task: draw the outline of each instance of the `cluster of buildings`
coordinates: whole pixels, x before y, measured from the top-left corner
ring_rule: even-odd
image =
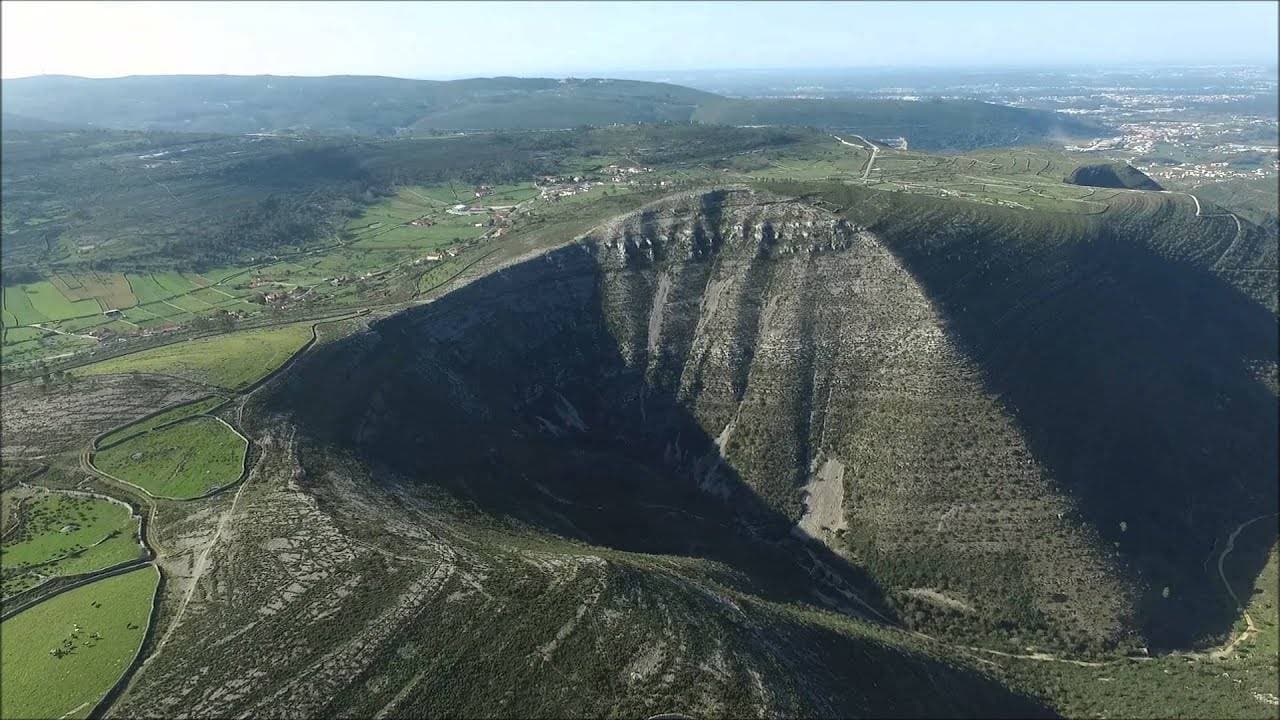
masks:
[[[623,166],[612,164],[601,169],[600,173],[595,177],[579,175],[561,177],[549,175],[539,177],[535,185],[539,190],[541,199],[553,201],[591,191],[591,187],[600,187],[608,183],[633,185],[638,183],[644,174],[653,172],[653,168],[642,166]]]
[[[1218,181],[1230,179],[1274,177],[1280,170],[1280,150],[1275,146],[1230,141],[1214,142],[1218,138],[1238,137],[1240,131],[1265,120],[1244,117],[1229,121],[1204,122],[1192,121],[1156,121],[1118,125],[1122,135],[1097,139],[1087,144],[1063,146],[1069,152],[1083,152],[1117,151],[1137,156],[1129,161],[1155,179],[1197,179]],[[1171,156],[1166,160],[1137,164],[1136,158],[1156,158],[1162,155]],[[1241,162],[1239,157],[1254,154],[1256,162]],[[1230,156],[1238,156],[1233,163]]]
[[[622,167],[615,164],[612,164],[604,168],[603,174],[615,183],[629,182],[636,175],[652,172],[652,168],[637,166]]]
[[[598,181],[593,182],[580,176],[562,179],[547,175],[543,180],[552,184],[538,186],[541,198],[555,202],[565,197],[570,197],[582,193],[589,192],[592,186],[600,186],[605,183]]]

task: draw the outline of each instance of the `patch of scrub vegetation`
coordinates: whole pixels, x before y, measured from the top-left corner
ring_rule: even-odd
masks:
[[[1276,718],[1280,703],[1275,684],[1280,665],[1277,655],[1277,552],[1273,546],[1268,561],[1257,578],[1248,612],[1256,628],[1230,652],[1176,653],[1154,658],[1138,658],[1092,667],[1018,659],[1004,659],[999,665],[1009,684],[1041,696],[1066,717],[1130,717],[1135,718],[1204,717]],[[1238,631],[1247,625],[1242,618]]]
[[[215,418],[198,416],[133,436],[94,455],[94,465],[112,476],[141,487],[154,496],[181,499],[193,498],[235,481],[241,474],[247,449],[245,440],[223,422]]]
[[[283,326],[247,330],[192,340],[106,360],[77,369],[76,373],[86,375],[129,373],[155,373],[168,374],[232,390],[243,389],[260,380],[285,362],[312,338],[310,323],[297,323]]]
[[[219,396],[210,396],[193,402],[182,404],[114,431],[100,438],[97,443],[97,448],[105,448],[133,437],[192,416],[206,414],[227,402],[225,397]]]
[[[12,617],[0,626],[5,641],[0,649],[0,669],[4,677],[4,692],[0,694],[0,716],[7,718],[84,718],[115,684],[136,655],[144,639],[160,574],[151,566],[108,578],[54,597]]]
[[[4,598],[38,585],[53,577],[91,572],[139,558],[142,552],[137,540],[138,522],[126,506],[101,499],[40,491],[11,490],[4,493],[6,513],[8,523],[0,551],[0,574]]]

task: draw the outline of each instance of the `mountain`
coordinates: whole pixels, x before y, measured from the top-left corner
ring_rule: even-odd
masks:
[[[1158,191],[1163,189],[1160,185],[1143,173],[1127,163],[1099,163],[1080,166],[1071,172],[1065,181],[1072,184],[1095,187]]]
[[[579,126],[663,122],[745,125],[804,125],[845,128],[874,137],[903,137],[924,149],[961,149],[997,144],[1030,144],[1063,135],[1095,136],[1101,131],[1097,126],[1051,113],[968,101],[904,102],[868,100],[738,100],[672,84],[604,79],[481,78],[446,82],[358,76],[308,77],[248,76],[135,76],[112,79],[92,79],[64,76],[40,76],[0,82],[0,97],[8,113],[69,124],[118,129],[229,133],[299,132],[371,135],[491,130],[561,129]]]
[[[846,567],[839,557],[857,558],[871,578],[854,573],[840,585],[868,595],[876,613],[909,612],[920,629],[964,637],[1011,625],[1040,646],[1184,646],[1225,634],[1233,617],[1218,588],[1198,580],[1204,553],[1230,525],[1277,501],[1274,395],[1250,368],[1275,358],[1274,277],[1255,271],[1276,261],[1275,239],[1248,225],[1239,241],[1232,220],[1203,222],[1167,201],[1133,197],[1107,222],[1063,221],[891,193],[778,185],[778,196],[738,187],[672,198],[610,223],[579,243],[493,275],[440,302],[388,319],[366,335],[332,347],[293,377],[279,402],[317,450],[336,447],[502,517],[587,543],[639,552],[699,555],[742,567],[764,557],[744,537],[787,548],[796,525],[833,549],[825,565]],[[968,617],[910,594],[913,588],[947,589],[973,610]],[[1201,479],[1229,465],[1242,491],[1222,494]],[[844,209],[836,214],[790,199],[816,189]],[[819,584],[787,582],[788,592],[841,593]],[[1215,275],[1206,265],[1230,245],[1233,253]]]
[[[3,81],[3,102],[8,112],[99,127],[200,132],[239,133],[306,130],[320,133],[389,134],[400,128],[440,129],[559,128],[579,125],[686,120],[695,105],[715,96],[680,86],[622,80],[490,78],[448,82],[360,76],[304,77],[252,76],[135,76],[112,79],[93,79],[65,76],[41,76]]]
[[[117,709],[122,716],[156,714],[177,706],[197,714],[397,715],[642,716],[675,711],[695,716],[1046,716],[1045,707],[960,664],[922,638],[885,630],[896,611],[864,572],[820,542],[794,531],[792,474],[794,441],[809,428],[788,429],[808,398],[782,349],[798,341],[806,298],[791,293],[814,260],[867,262],[867,275],[894,283],[892,258],[846,220],[773,194],[728,188],[665,199],[600,227],[583,240],[485,276],[436,302],[378,321],[370,329],[322,347],[245,408],[251,435],[263,438],[263,483],[246,500],[245,521],[236,524],[234,575],[256,578],[239,600],[191,616]],[[182,683],[195,662],[208,667],[202,683]],[[740,335],[757,319],[770,316],[757,339]],[[781,430],[773,459],[763,454],[771,430]],[[298,567],[276,561],[286,542]],[[209,691],[232,682],[241,690],[228,696]],[[771,469],[784,473],[775,486],[761,480]],[[230,637],[210,629],[223,626],[247,629]],[[735,414],[738,429],[715,434]],[[298,614],[316,616],[303,633]],[[818,463],[828,475],[840,458]]]

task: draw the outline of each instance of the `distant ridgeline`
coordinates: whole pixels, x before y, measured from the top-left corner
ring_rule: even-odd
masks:
[[[1142,172],[1126,163],[1100,163],[1080,166],[1071,172],[1065,181],[1072,184],[1095,187],[1140,190],[1149,190],[1158,191],[1164,189],[1159,184]]]
[[[1053,137],[1094,136],[1102,129],[1096,124],[1046,111],[1015,108],[971,101],[924,101],[788,99],[733,99],[673,84],[605,79],[484,78],[442,82],[381,77],[154,76],[96,79],[65,76],[41,76],[0,82],[7,129],[55,129],[59,126],[225,133],[248,133],[284,131],[365,135],[493,130],[561,129],[581,126],[665,122],[746,125],[797,125],[849,129],[874,137],[905,137],[914,148],[932,150],[1035,143]]]

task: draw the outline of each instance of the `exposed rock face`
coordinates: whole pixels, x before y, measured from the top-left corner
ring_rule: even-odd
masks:
[[[993,615],[1029,611],[1081,632],[1119,633],[1132,609],[1124,586],[1106,579],[1110,570],[1097,541],[1073,519],[1073,503],[1054,487],[1001,404],[985,391],[978,370],[955,346],[917,281],[875,236],[826,211],[745,191],[730,190],[663,202],[591,234],[587,248],[596,247],[602,310],[625,366],[644,372],[646,391],[673,397],[695,417],[704,435],[716,437],[727,468],[773,508],[810,529],[818,520],[802,520],[807,496],[810,511],[840,518],[853,538],[822,534],[833,548],[877,556],[906,582],[948,576],[948,582],[975,594]],[[828,486],[832,461],[845,467],[838,492]],[[699,480],[705,488],[720,489],[710,473]],[[834,494],[844,501],[834,513],[828,504]],[[1068,582],[1067,577],[1088,577],[1089,583]],[[930,563],[950,569],[923,570]]]
[[[950,582],[992,616],[1103,635],[1119,634],[1131,607],[1086,529],[1066,521],[1072,505],[1052,488],[996,400],[984,393],[976,372],[950,342],[938,316],[910,274],[873,235],[828,211],[739,187],[665,199],[592,232],[578,243],[491,276],[428,306],[389,319],[358,340],[319,354],[291,383],[333,382],[336,393],[290,395],[296,417],[321,444],[337,443],[501,513],[595,543],[651,552],[690,553],[736,562],[744,537],[787,538],[798,525],[859,562],[873,560],[894,593],[889,567],[899,562],[902,587]],[[960,559],[950,570],[931,569],[920,557],[932,548]],[[875,595],[851,564],[846,581]],[[1094,577],[1089,584],[1069,584],[1063,577]],[[825,563],[843,566],[847,561],[833,554]]]
[[[477,280],[429,304],[375,323],[370,330],[315,349],[246,404],[244,425],[263,454],[177,630],[118,710],[122,717],[171,715],[178,706],[217,716],[653,715],[667,710],[698,716],[1028,716],[1045,710],[963,667],[971,645],[1064,656],[1114,641],[1183,640],[1231,623],[1236,609],[1213,613],[1220,590],[1201,574],[1211,542],[1276,502],[1275,355],[1274,268],[1275,241],[1228,217],[1197,219],[1160,194],[1121,193],[1127,207],[1098,222],[983,209],[892,193],[797,186],[842,216],[792,198],[734,187],[662,200],[559,249]],[[1238,538],[1231,558],[1244,578],[1275,538]],[[906,624],[943,642],[872,625]],[[174,554],[166,571],[187,572],[187,558]]]
[[[208,394],[207,388],[174,377],[154,375],[88,377],[45,387],[35,381],[18,384],[4,389],[0,402],[2,408],[0,444],[5,458],[15,460],[28,456],[82,447],[98,434],[153,412],[158,408],[187,401]]]

